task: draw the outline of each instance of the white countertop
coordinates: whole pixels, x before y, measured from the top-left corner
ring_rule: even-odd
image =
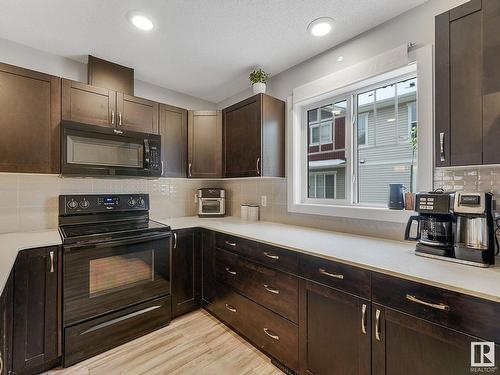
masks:
[[[416,256],[414,252],[415,242],[403,242],[386,240],[296,226],[267,222],[248,222],[229,217],[221,219],[210,219],[193,217],[170,219],[158,219],[156,220],[169,225],[174,229],[200,227],[250,239],[308,254],[411,280],[494,301],[500,302],[500,259],[495,266],[487,268],[474,267]]]
[[[62,242],[58,230],[46,230],[48,231],[32,232],[18,232],[14,233],[0,234],[0,294],[2,293],[16,259],[18,252],[25,249],[60,245]]]
[[[247,222],[235,218],[203,219],[196,217],[185,217],[170,219],[153,218],[176,229],[199,227],[237,236],[304,253],[411,280],[494,301],[500,302],[500,264],[487,268],[480,268],[420,257],[413,254],[415,243],[385,240],[348,234],[269,222]],[[61,239],[57,230],[50,231],[0,234],[0,292],[2,292],[17,255],[20,250],[61,244]]]

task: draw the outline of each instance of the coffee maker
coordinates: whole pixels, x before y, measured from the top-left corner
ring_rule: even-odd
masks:
[[[495,225],[493,215],[495,208],[495,202],[491,193],[460,193],[431,192],[427,193],[416,193],[415,210],[420,215],[410,217],[405,232],[405,239],[418,241],[415,251],[416,255],[482,267],[487,267],[495,262],[496,241],[495,234]],[[417,221],[417,233],[415,237],[410,236],[411,225]]]
[[[456,193],[453,210],[455,215],[454,246],[454,255],[456,259],[482,267],[486,267],[495,263],[496,242],[495,235],[495,228],[493,214],[495,207],[495,202],[491,193]]]

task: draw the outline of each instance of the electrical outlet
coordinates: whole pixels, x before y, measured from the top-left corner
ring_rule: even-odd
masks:
[[[267,207],[267,196],[263,195],[262,197],[261,195],[261,206],[263,207]]]

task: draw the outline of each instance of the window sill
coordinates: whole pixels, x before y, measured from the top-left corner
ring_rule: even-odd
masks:
[[[400,223],[406,223],[411,215],[415,214],[415,211],[401,210],[391,210],[385,207],[351,206],[331,205],[307,203],[292,203],[288,202],[288,209],[289,212],[317,215],[349,218],[370,220]]]

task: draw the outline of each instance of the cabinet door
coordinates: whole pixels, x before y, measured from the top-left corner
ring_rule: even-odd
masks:
[[[318,375],[355,374],[370,374],[371,349],[370,326],[370,302],[310,281],[301,280],[299,295],[299,333],[300,361],[302,368],[302,373]]]
[[[58,312],[60,308],[58,293],[58,247],[25,250],[19,253],[14,270],[14,309],[13,332],[13,371],[17,373],[27,371],[33,372],[46,370],[57,364],[58,358],[58,341],[59,331]]]
[[[164,177],[187,177],[187,110],[162,104],[159,105],[159,133],[161,137],[163,172]]]
[[[133,131],[149,133],[154,134],[158,134],[158,103],[148,100],[128,95],[121,93],[117,93],[117,111],[118,115],[117,122],[117,127]]]
[[[73,81],[63,79],[62,88],[62,119],[72,121],[88,124],[102,126],[110,126],[114,127],[117,123],[116,108],[116,92],[107,89],[96,87]]]
[[[372,311],[372,374],[377,375],[426,375],[431,374],[450,375],[471,374],[471,342],[482,341],[476,338],[391,309],[374,304]],[[495,349],[497,359],[500,352],[500,347],[496,344]]]
[[[11,273],[0,298],[0,375],[5,375],[10,374],[12,359],[12,334],[13,312],[13,273]]]
[[[59,149],[60,139],[59,135],[60,111],[60,79],[56,77],[5,64],[0,64],[0,106],[2,113],[0,117],[0,172],[55,173],[60,172],[60,162]]]
[[[500,138],[500,70],[497,65],[500,60],[500,2],[497,0],[483,0],[482,4],[483,14],[483,72],[482,76],[483,80],[483,164],[500,164],[500,149],[497,142]]]
[[[215,232],[203,230],[201,234],[202,238],[202,302],[205,307],[214,302],[216,294],[216,268],[215,245]]]
[[[188,177],[199,178],[215,178],[221,176],[222,138],[222,117],[220,111],[189,111],[188,116]]]
[[[223,115],[223,132],[224,154],[224,177],[232,177],[259,176],[261,171],[261,132],[262,110],[262,95],[257,95],[224,110]]]
[[[198,308],[200,304],[201,286],[201,258],[199,232],[190,229],[186,230],[179,230],[174,232],[174,236],[172,252],[172,316],[175,317]]]

